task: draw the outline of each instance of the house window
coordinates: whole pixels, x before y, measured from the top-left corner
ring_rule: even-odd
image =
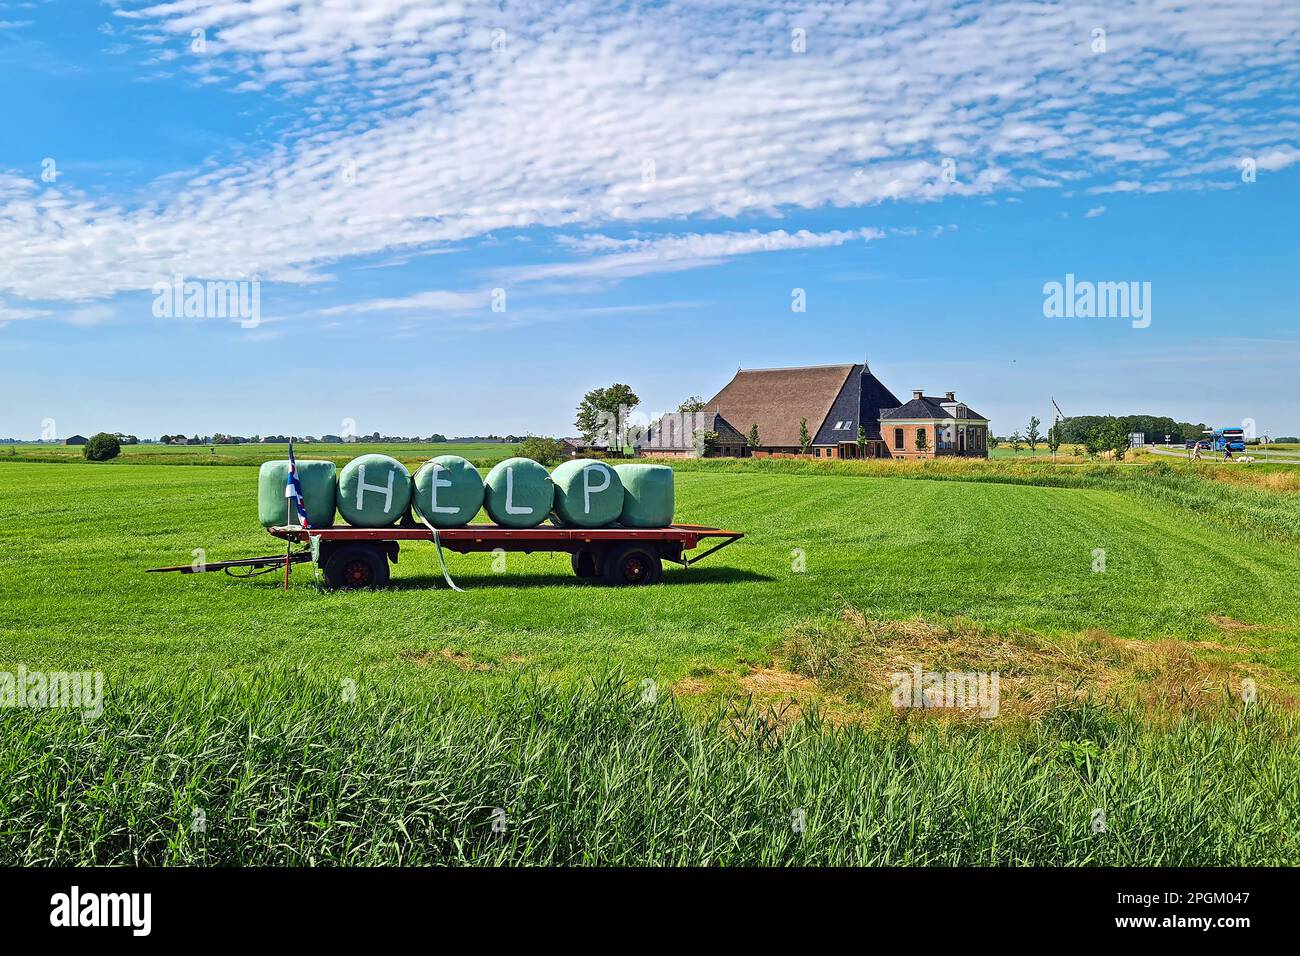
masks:
[[[904,450],[904,429],[900,427],[896,427],[894,430],[894,450]]]
[[[928,445],[926,438],[927,433],[925,428],[917,428],[917,440],[919,445]]]

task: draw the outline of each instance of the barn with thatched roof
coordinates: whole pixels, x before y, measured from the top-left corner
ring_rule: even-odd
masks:
[[[659,457],[732,456],[765,456],[802,453],[802,428],[808,429],[808,455],[818,458],[926,458],[938,456],[987,457],[988,420],[956,400],[953,391],[935,399],[915,390],[911,401],[904,403],[862,363],[784,368],[738,370],[733,379],[698,411],[669,413],[653,423],[636,443],[639,454]],[[750,441],[756,429],[758,442]]]

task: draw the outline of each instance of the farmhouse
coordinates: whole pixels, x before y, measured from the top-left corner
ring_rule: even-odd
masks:
[[[988,420],[955,398],[954,392],[948,391],[943,398],[928,397],[916,389],[911,400],[897,408],[881,409],[880,424],[889,457],[902,458],[922,458],[951,455],[967,457],[987,457]]]
[[[809,443],[808,454],[818,458],[926,458],[938,456],[987,457],[988,421],[948,391],[943,398],[925,397],[920,389],[904,404],[863,363],[738,371],[733,379],[697,413],[668,414],[652,425],[639,451],[648,455],[769,456],[801,453],[801,432],[806,426]],[[689,439],[691,435],[702,432],[710,437],[707,449]],[[751,446],[747,439],[756,428],[758,441]]]
[[[67,438],[63,441],[63,445],[68,446],[79,446],[88,444],[88,439],[80,434],[76,434]]]

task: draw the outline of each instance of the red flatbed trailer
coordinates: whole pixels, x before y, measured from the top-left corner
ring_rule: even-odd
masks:
[[[611,585],[638,585],[658,583],[662,575],[662,562],[666,560],[688,567],[743,537],[743,533],[704,526],[679,524],[653,529],[614,527],[590,529],[547,525],[521,529],[482,524],[434,531],[423,525],[404,524],[382,528],[360,528],[345,526],[309,530],[296,526],[275,526],[267,531],[286,542],[309,544],[307,549],[280,555],[148,570],[159,572],[193,573],[241,568],[248,570],[239,577],[310,560],[321,566],[327,586],[337,588],[376,588],[389,583],[389,562],[396,563],[401,542],[434,541],[443,549],[459,553],[503,551],[530,553],[538,551],[571,553],[571,567],[580,578],[600,579]],[[696,556],[686,554],[711,538],[719,542]]]

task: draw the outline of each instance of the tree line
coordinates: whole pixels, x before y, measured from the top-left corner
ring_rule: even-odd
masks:
[[[1167,434],[1175,442],[1202,438],[1207,426],[1203,423],[1178,422],[1168,416],[1138,415],[1110,416],[1087,415],[1068,418],[1058,422],[1062,443],[1085,444],[1088,438],[1099,429],[1105,428],[1122,430],[1126,436],[1133,433],[1143,433],[1148,441],[1163,442]]]

